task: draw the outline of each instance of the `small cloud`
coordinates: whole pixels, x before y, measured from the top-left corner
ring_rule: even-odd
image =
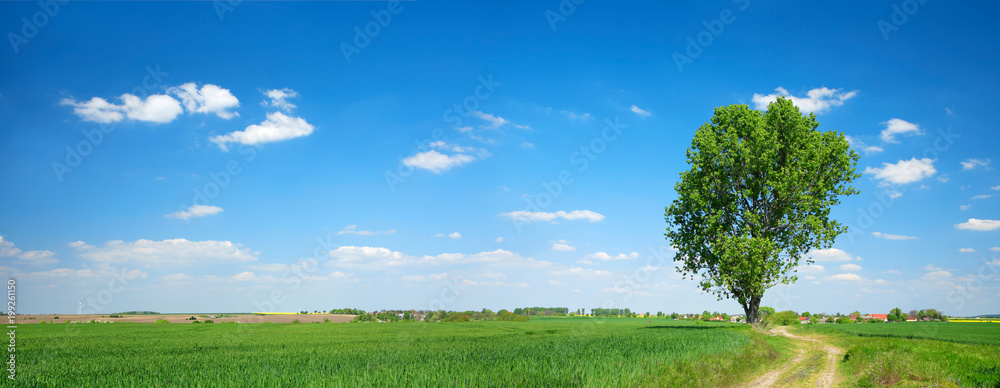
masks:
[[[584,259],[588,260],[609,261],[626,260],[638,258],[639,254],[636,252],[632,252],[628,254],[623,253],[613,256],[605,252],[598,252],[585,256]]]
[[[522,148],[533,148],[534,146],[534,144],[527,141],[524,141],[521,145]]]
[[[222,207],[205,205],[192,205],[186,210],[182,210],[168,214],[164,217],[185,220],[217,214],[223,211]]]
[[[841,92],[842,89],[833,89],[824,87],[812,89],[807,92],[807,97],[800,97],[792,96],[785,88],[779,87],[775,89],[777,93],[765,95],[755,93],[752,98],[757,110],[765,110],[769,104],[777,100],[778,97],[784,97],[790,100],[803,113],[811,113],[822,114],[834,107],[843,105],[845,101],[857,95],[857,91]]]
[[[980,219],[971,218],[966,222],[953,225],[957,229],[963,230],[984,231],[990,231],[1000,229],[1000,221],[996,220]]]
[[[959,251],[961,253],[974,253],[975,251],[975,249],[971,248],[960,248]]]
[[[644,118],[650,117],[652,113],[646,110],[642,109],[635,105],[631,105],[630,111]]]
[[[916,182],[934,175],[938,171],[934,168],[932,159],[927,158],[919,159],[913,158],[909,160],[901,160],[896,164],[884,163],[882,168],[867,167],[864,171],[865,174],[874,174],[876,179],[882,180],[884,184],[906,184]]]
[[[978,167],[987,167],[991,164],[991,160],[988,158],[984,159],[968,159],[959,163],[962,165],[963,170],[972,170]]]
[[[896,135],[919,135],[924,132],[915,124],[896,118],[894,118],[882,123],[886,126],[882,131],[880,137],[881,140],[887,143],[899,143],[896,139]]]
[[[268,90],[263,92],[271,101],[263,101],[262,105],[276,108],[286,112],[290,112],[297,107],[286,100],[299,97],[298,92],[288,88],[276,89]]]
[[[559,240],[550,247],[554,251],[565,251],[569,252],[577,249],[569,244],[569,241],[563,240]]]
[[[851,263],[840,265],[840,269],[846,271],[858,271],[862,270],[862,267],[856,264]]]
[[[901,272],[897,270],[892,269],[882,272],[885,274],[901,275]]]
[[[447,237],[453,239],[459,239],[463,236],[458,232],[454,232],[449,234],[441,233],[436,234],[432,237],[438,238],[443,237]]]
[[[508,217],[515,220],[531,222],[546,221],[551,221],[557,218],[562,218],[568,220],[576,220],[585,219],[591,222],[597,222],[606,218],[602,214],[588,210],[574,210],[569,212],[561,211],[553,212],[542,212],[516,211],[498,214],[501,216]]]
[[[567,282],[560,281],[554,280],[550,280],[549,279],[548,284],[556,286],[564,286],[568,284]]]
[[[897,235],[893,234],[887,234],[879,232],[872,232],[872,235],[879,238],[890,240],[907,240],[916,239],[916,236]]]
[[[213,114],[226,120],[239,115],[229,110],[239,106],[239,101],[229,90],[212,84],[206,84],[199,88],[196,83],[191,82],[175,87],[169,88],[167,92],[175,95],[180,98],[188,113],[198,113]]]
[[[998,191],[1000,191],[1000,185],[996,186],[991,187],[991,190]]]
[[[1000,251],[1000,247],[991,247],[990,250],[993,251]]]
[[[842,250],[835,248],[830,248],[828,249],[823,249],[813,250],[807,253],[807,256],[811,259],[818,262],[828,261],[832,262],[843,261],[852,261],[853,259],[852,255]]]
[[[495,240],[495,242],[500,243],[504,241],[504,237],[497,237]]]
[[[350,234],[362,236],[384,235],[388,235],[396,233],[396,230],[392,229],[388,230],[375,231],[361,230],[357,229],[357,225],[352,224],[344,227],[344,228],[336,233],[337,235]]]
[[[434,150],[421,152],[406,158],[401,162],[408,166],[428,170],[436,174],[439,174],[452,168],[478,160],[475,156],[461,153],[450,155],[444,154]]]
[[[291,117],[279,112],[272,112],[267,114],[265,121],[247,127],[242,131],[234,131],[227,134],[211,137],[210,141],[217,144],[224,151],[228,151],[229,143],[237,143],[247,145],[255,145],[282,141],[310,135],[314,130],[314,126],[299,117]]]
[[[824,279],[830,280],[841,281],[861,281],[865,279],[860,276],[853,273],[846,273],[842,274],[828,276]]]
[[[960,204],[959,209],[963,211],[967,210],[972,206],[970,205],[961,205]]]
[[[993,197],[993,195],[991,194],[985,194],[983,195],[978,195],[971,197],[972,200],[985,199],[987,199]]]

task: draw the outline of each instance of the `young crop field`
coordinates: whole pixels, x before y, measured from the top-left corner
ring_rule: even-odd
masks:
[[[525,322],[509,322],[322,324],[67,324],[21,325],[18,381],[27,386],[103,387],[108,386],[348,386],[397,385],[420,386],[649,386],[700,386],[738,383],[740,377],[760,373],[769,365],[788,356],[779,350],[786,348],[785,338],[760,335],[744,325],[716,324],[706,325],[660,319],[541,318]]]
[[[877,324],[809,325],[802,327],[802,332],[822,335],[830,342],[846,350],[842,360],[842,373],[845,380],[862,387],[877,386],[945,386],[968,387],[1000,387],[1000,325],[989,323],[887,323]]]
[[[833,331],[865,337],[893,337],[913,339],[932,339],[960,343],[975,344],[1000,345],[1000,325],[993,323],[961,323],[927,322],[925,323],[896,323],[874,324],[829,324],[805,326],[806,329],[822,333],[827,333]]]

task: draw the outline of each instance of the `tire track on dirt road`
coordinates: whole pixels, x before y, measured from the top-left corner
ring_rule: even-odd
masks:
[[[759,388],[772,387],[776,385],[780,377],[803,361],[808,345],[802,342],[811,342],[818,346],[827,356],[827,360],[825,368],[816,375],[816,387],[828,388],[833,386],[836,378],[837,362],[837,357],[845,352],[841,349],[831,345],[818,339],[814,338],[795,335],[788,332],[786,327],[780,326],[772,330],[772,333],[790,338],[799,341],[799,350],[797,356],[791,360],[757,378],[749,385],[746,386],[749,388]]]

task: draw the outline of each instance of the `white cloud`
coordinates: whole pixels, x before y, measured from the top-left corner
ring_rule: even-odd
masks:
[[[975,251],[975,249],[971,248],[960,248],[959,251],[961,253],[974,253]]]
[[[896,118],[894,118],[882,123],[885,127],[880,134],[880,139],[887,143],[899,143],[896,139],[896,135],[919,135],[924,133],[921,130],[918,125]]]
[[[858,149],[862,150],[865,155],[872,155],[880,153],[884,151],[883,147],[877,146],[870,146],[858,139],[850,136],[845,136],[848,141],[850,145]]]
[[[856,264],[852,263],[847,263],[849,264],[844,264],[840,266],[840,269],[846,271],[858,271],[862,270],[862,267]]]
[[[20,253],[17,257],[22,260],[31,264],[44,265],[54,264],[58,262],[58,260],[54,258],[55,254],[54,252],[47,250],[36,250],[32,251],[28,251]]]
[[[993,251],[1000,251],[1000,247],[991,247],[990,250]]]
[[[957,229],[964,230],[985,231],[989,231],[993,230],[1000,229],[1000,221],[996,220],[980,219],[971,218],[966,222],[953,225]]]
[[[497,237],[495,240],[495,242],[500,243],[504,241],[504,238],[502,237]]]
[[[489,252],[482,252],[474,254],[446,253],[434,256],[426,255],[418,257],[380,247],[341,246],[327,253],[332,259],[326,264],[341,267],[380,270],[409,266],[429,266],[480,263],[500,267],[531,268],[539,268],[549,266],[551,263],[519,255],[510,251],[500,249]]]
[[[443,273],[424,275],[415,275],[403,276],[402,279],[406,281],[429,281],[442,280],[448,278],[448,273],[447,272]]]
[[[789,99],[803,113],[812,113],[821,114],[834,107],[843,105],[844,101],[854,97],[858,91],[853,91],[841,93],[839,89],[832,89],[824,87],[810,90],[807,93],[807,97],[799,97],[791,96],[787,90],[781,87],[775,89],[778,93],[766,95],[754,94],[752,100],[755,104],[757,110],[764,110],[772,102],[776,101],[778,97],[784,96]]]
[[[879,238],[890,240],[907,240],[916,239],[916,237],[914,236],[887,234],[879,232],[872,232],[872,235]]]
[[[392,229],[388,230],[375,231],[361,230],[357,229],[357,225],[352,224],[344,227],[344,228],[336,233],[337,235],[350,234],[362,236],[384,235],[388,235],[396,233],[396,230]]]
[[[589,210],[575,210],[568,212],[563,211],[551,212],[540,212],[516,211],[498,214],[498,215],[521,221],[533,222],[544,221],[551,221],[557,218],[562,218],[568,220],[576,220],[585,219],[591,222],[597,222],[605,219],[605,216]]]
[[[551,271],[550,274],[558,276],[573,276],[587,278],[599,277],[612,275],[612,273],[608,271],[604,271],[591,269],[587,269],[578,267],[574,267],[572,268],[568,268],[556,270]]]
[[[559,112],[565,115],[569,118],[569,119],[574,120],[578,119],[582,121],[586,121],[594,118],[593,117],[590,113],[577,114],[573,112],[565,110],[563,110]]]
[[[429,151],[422,152],[404,159],[403,163],[408,166],[412,167],[425,169],[437,174],[450,169],[476,160],[474,156],[463,154],[448,155],[440,153],[434,149]]]
[[[175,87],[169,88],[167,92],[175,95],[180,98],[188,112],[204,113],[208,114],[213,113],[219,117],[225,119],[229,119],[239,114],[228,109],[239,107],[239,100],[228,90],[212,84],[205,84],[199,89],[196,83],[191,82]]]
[[[463,236],[458,232],[454,232],[449,234],[441,233],[435,234],[433,237],[437,238],[442,237],[448,237],[452,239],[459,239]]]
[[[983,199],[987,199],[993,197],[993,195],[991,194],[985,194],[983,195],[978,195],[971,197],[972,200]]]
[[[174,120],[183,110],[179,102],[168,95],[162,94],[151,95],[144,99],[127,93],[120,96],[121,104],[113,104],[101,98],[95,97],[85,102],[78,102],[70,98],[63,99],[60,104],[74,106],[74,112],[85,121],[104,123],[118,122],[126,118],[133,120],[157,123],[166,123]]]
[[[32,264],[43,265],[53,264],[58,262],[58,260],[53,258],[55,254],[54,252],[47,250],[21,251],[15,244],[1,236],[0,237],[0,257],[8,257],[13,256],[17,257],[24,262]]]
[[[960,162],[964,170],[972,170],[978,167],[988,167],[992,161],[988,158],[985,159],[968,159],[964,161]]]
[[[552,280],[548,280],[548,284],[556,286],[564,286],[568,284],[568,283],[562,281]]]
[[[632,105],[630,109],[631,111],[632,112],[640,116],[645,118],[651,116],[652,113],[646,110],[642,109],[635,105]]]
[[[811,264],[813,265],[808,264],[804,265],[797,266],[797,272],[803,273],[807,273],[816,274],[825,272],[827,270],[823,266],[819,265]]]
[[[119,240],[106,242],[103,246],[96,246],[85,244],[71,243],[80,257],[90,260],[108,263],[140,263],[149,267],[172,266],[181,266],[199,264],[222,263],[246,263],[256,261],[258,253],[228,241],[191,241],[184,239],[170,239],[159,241],[141,239],[133,242],[126,242]]]
[[[613,256],[605,252],[598,252],[591,254],[584,257],[586,259],[604,261],[612,261],[634,259],[639,257],[639,254],[636,252],[632,252],[628,254],[623,253]]]
[[[460,283],[460,285],[465,286],[487,286],[510,287],[529,287],[529,283],[509,283],[501,281],[478,281],[467,279],[463,279]]]
[[[164,217],[184,220],[212,215],[223,212],[222,208],[217,206],[199,205],[192,205],[187,210],[183,210],[168,214]]]
[[[569,244],[569,241],[563,240],[558,240],[558,241],[554,243],[550,248],[554,251],[574,251],[577,249]]]
[[[842,250],[835,248],[825,249],[813,250],[807,253],[807,256],[813,260],[819,262],[830,261],[828,262],[847,261],[852,261],[853,259],[852,255]]]
[[[489,122],[489,125],[483,127],[485,128],[495,129],[511,122],[501,117],[490,114],[480,111],[471,111],[470,114],[474,117],[478,118],[485,121]]]
[[[845,273],[844,274],[840,274],[824,277],[828,280],[843,281],[861,281],[865,279],[860,276],[853,273]]]
[[[972,206],[970,205],[959,205],[959,209],[963,211],[967,210]]]
[[[916,182],[931,176],[937,172],[933,165],[933,161],[928,158],[919,159],[913,158],[909,160],[900,160],[897,164],[883,163],[883,168],[877,168],[867,167],[864,171],[865,174],[875,174],[875,178],[882,180],[883,183],[900,184],[906,184]]]
[[[991,186],[991,190],[1000,191],[1000,186],[993,186],[992,188]]]
[[[68,268],[60,268],[51,270],[28,273],[27,276],[34,277],[52,277],[89,278],[100,277],[104,278],[112,276],[126,280],[137,278],[147,278],[148,274],[139,270],[128,270],[126,267],[119,270],[104,270],[84,269],[76,270]]]
[[[191,281],[194,279],[193,277],[183,273],[175,273],[177,274],[166,275],[161,277],[161,280],[165,282],[170,282],[174,283],[187,282]]]
[[[262,105],[273,107],[286,112],[290,112],[297,107],[286,100],[291,98],[295,98],[299,97],[298,92],[288,88],[282,89],[273,89],[264,91],[264,94],[271,100],[262,102]]]
[[[218,145],[222,150],[227,151],[229,143],[238,143],[248,145],[254,145],[281,141],[310,135],[315,128],[300,117],[290,117],[280,112],[267,113],[267,118],[263,123],[248,126],[245,130],[231,132],[225,135],[213,136],[210,140]]]
[[[883,273],[888,274],[901,275],[901,272],[897,270],[890,269],[883,272]]]

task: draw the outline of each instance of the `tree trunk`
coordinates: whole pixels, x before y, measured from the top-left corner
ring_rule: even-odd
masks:
[[[747,305],[744,306],[744,309],[746,316],[747,323],[753,325],[757,323],[758,319],[759,308],[761,297],[759,296],[752,296],[748,301]]]

